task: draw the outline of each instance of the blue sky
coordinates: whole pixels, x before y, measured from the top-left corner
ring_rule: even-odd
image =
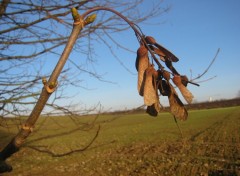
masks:
[[[196,77],[204,71],[208,66],[220,47],[220,52],[215,62],[206,75],[197,81],[203,81],[213,77],[214,79],[200,83],[200,88],[189,84],[188,88],[193,93],[195,102],[207,101],[210,96],[214,100],[235,98],[240,90],[240,68],[240,4],[240,0],[180,0],[165,0],[162,4],[162,8],[171,7],[169,11],[160,16],[143,23],[138,24],[141,28],[145,35],[153,36],[157,41],[175,54],[181,60],[173,65],[183,75],[190,77]],[[100,81],[84,73],[77,76],[81,79],[80,86],[87,88],[85,89],[69,85],[67,89],[63,92],[72,97],[68,100],[64,99],[57,101],[63,105],[70,102],[78,104],[78,108],[89,108],[100,103],[105,111],[111,110],[128,109],[135,108],[143,105],[143,98],[138,95],[137,86],[137,73],[135,66],[136,52],[139,46],[137,40],[133,31],[130,29],[120,33],[111,34],[111,37],[133,52],[130,52],[122,49],[110,42],[112,48],[118,59],[113,56],[109,50],[103,43],[93,42],[92,46],[95,50],[94,58],[96,61],[94,64],[86,63],[86,55],[75,52],[69,56],[80,65],[82,63],[91,70],[95,71],[103,77],[107,82]],[[43,76],[52,71],[59,57],[54,56],[45,64],[35,66],[43,68],[42,72]],[[152,8],[153,1],[145,1],[141,8],[144,12]],[[160,102],[164,105],[168,104],[167,97],[161,97]],[[84,43],[85,38],[77,40]],[[71,66],[70,62],[67,62],[66,67]],[[58,53],[62,52],[63,48],[61,46]],[[50,54],[45,57],[50,59]],[[108,36],[101,36],[106,39]],[[183,97],[182,102],[186,103]],[[73,74],[69,76],[75,76],[75,72]],[[32,70],[35,72],[37,68]]]
[[[173,52],[181,61],[173,64],[181,74],[195,77],[202,73],[207,67],[220,47],[220,52],[215,62],[206,75],[197,81],[202,81],[217,76],[213,80],[200,83],[200,87],[189,85],[189,89],[195,96],[194,102],[207,101],[211,96],[214,100],[223,99],[227,99],[236,97],[240,88],[240,28],[240,1],[236,0],[204,0],[200,1],[192,0],[166,0],[162,5],[166,7],[171,5],[171,10],[167,13],[152,20],[159,22],[159,25],[150,25],[145,23],[139,24],[145,35],[151,35],[161,44]],[[102,74],[104,79],[110,81],[114,82],[114,84],[99,81],[89,78],[82,84],[92,90],[78,90],[75,99],[82,106],[90,107],[100,102],[105,110],[126,109],[134,108],[143,105],[142,97],[139,96],[137,90],[137,73],[135,69],[135,62],[136,54],[122,50],[116,46],[112,46],[116,54],[127,69],[120,65],[118,61],[111,55],[107,48],[99,44],[96,48],[96,53],[98,57],[98,61],[94,68],[98,73]],[[120,34],[116,34],[112,37],[132,51],[136,51],[138,47],[137,41],[132,31],[129,30]],[[159,100],[165,105],[167,101],[164,97]],[[151,4],[143,5],[143,9],[150,8]]]

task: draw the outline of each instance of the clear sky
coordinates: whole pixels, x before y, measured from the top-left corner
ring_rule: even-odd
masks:
[[[240,90],[240,10],[240,0],[204,0],[200,1],[192,0],[166,0],[162,5],[166,7],[171,6],[171,10],[167,13],[153,20],[159,22],[159,25],[139,24],[145,34],[153,36],[158,42],[173,52],[181,61],[173,64],[179,72],[184,75],[196,77],[204,71],[210,63],[216,53],[218,48],[220,48],[220,52],[215,62],[206,75],[197,81],[202,81],[216,76],[216,78],[200,83],[200,87],[189,85],[188,87],[195,97],[194,101],[207,101],[211,96],[213,100],[235,98]],[[74,99],[81,104],[78,105],[90,107],[100,102],[105,110],[128,109],[137,107],[143,105],[143,99],[138,95],[137,88],[137,73],[135,69],[135,62],[136,54],[124,51],[113,45],[112,47],[121,61],[127,69],[120,65],[119,61],[112,56],[106,47],[100,45],[96,47],[96,53],[98,56],[98,62],[94,67],[103,77],[106,80],[114,82],[114,84],[99,81],[88,77],[82,84],[92,90],[88,90],[80,89]],[[136,51],[139,46],[132,31],[128,30],[128,31],[112,37],[131,50]],[[164,104],[168,101],[165,98],[160,101]],[[146,4],[142,8],[149,8]]]
[[[183,75],[190,77],[196,77],[204,71],[208,66],[220,47],[220,52],[215,62],[206,75],[197,81],[203,81],[213,77],[216,78],[200,83],[200,87],[189,85],[188,87],[195,97],[194,102],[208,101],[210,96],[214,100],[235,98],[240,90],[240,9],[240,0],[203,0],[199,1],[195,0],[165,0],[162,4],[163,7],[171,7],[170,11],[145,23],[139,24],[145,35],[153,36],[157,41],[175,54],[181,60],[173,65]],[[133,31],[130,29],[122,33],[110,35],[116,40],[133,52],[123,50],[112,43],[111,47],[114,51],[116,56],[118,56],[118,60],[113,56],[109,50],[104,44],[96,43],[91,47],[95,47],[96,61],[96,65],[86,64],[90,69],[95,71],[101,75],[106,82],[100,81],[86,74],[79,75],[82,80],[81,85],[87,89],[70,86],[63,92],[73,97],[67,100],[63,99],[59,103],[65,104],[67,101],[79,104],[79,108],[90,108],[100,102],[105,111],[110,110],[129,109],[138,107],[143,105],[143,98],[138,95],[137,86],[137,72],[135,68],[136,51],[139,45]],[[69,56],[70,58],[81,62],[86,56],[76,53]],[[142,6],[142,10],[146,10],[151,9],[152,1],[146,1]],[[54,64],[46,66],[46,72],[50,72],[54,67],[55,62],[58,58],[52,60]],[[160,100],[163,105],[167,105],[167,99],[161,97]],[[150,25],[154,23],[159,25]],[[186,103],[184,99],[181,100]]]
[[[165,0],[161,3],[163,8],[170,7],[168,12],[146,22],[138,24],[141,28],[144,34],[152,36],[162,45],[174,53],[179,58],[179,62],[174,63],[175,68],[183,75],[194,78],[203,73],[209,65],[220,47],[220,52],[216,60],[208,72],[202,78],[198,80],[200,87],[189,84],[188,88],[194,95],[194,102],[208,101],[210,97],[214,100],[229,99],[240,96],[240,9],[240,0]],[[85,88],[70,86],[63,92],[72,98],[57,100],[59,104],[64,105],[69,103],[78,104],[78,108],[90,108],[100,103],[105,111],[110,110],[119,110],[136,108],[143,105],[143,98],[139,96],[137,89],[137,73],[135,66],[136,52],[139,46],[138,42],[133,31],[130,29],[120,33],[110,34],[113,39],[117,41],[123,46],[133,52],[124,50],[113,43],[105,36],[100,36],[107,40],[118,59],[113,56],[106,45],[97,41],[92,43],[95,51],[94,64],[90,62],[86,63],[86,55],[74,52],[69,58],[79,64],[84,63],[87,68],[83,69],[95,71],[102,76],[103,82],[85,73],[77,75],[81,81],[79,85]],[[52,71],[59,58],[55,55],[48,54],[41,59],[49,59],[45,64],[39,63],[32,68],[26,68],[26,71],[35,72],[38,68],[42,68],[41,73],[44,76]],[[149,11],[152,7],[154,0],[145,0],[141,7],[143,11]],[[160,103],[167,106],[168,102],[166,97],[160,97]],[[20,47],[20,51],[23,55],[30,50]],[[86,38],[80,39],[77,42],[86,42]],[[68,60],[65,68],[72,66]],[[68,76],[74,77],[77,73],[74,72]],[[57,52],[61,53],[63,49],[61,46]],[[14,74],[18,74],[16,67]],[[23,72],[20,69],[19,74]],[[182,97],[181,100],[186,103]],[[59,80],[60,85],[62,80]]]

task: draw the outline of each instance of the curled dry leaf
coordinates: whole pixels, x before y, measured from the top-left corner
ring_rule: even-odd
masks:
[[[188,116],[188,113],[186,109],[181,101],[178,96],[175,90],[172,85],[168,82],[170,89],[170,93],[168,97],[169,101],[170,109],[171,113],[177,118],[181,120],[186,120]]]
[[[144,84],[143,83],[145,79],[144,77],[145,75],[145,71],[149,66],[150,64],[148,56],[148,52],[147,48],[143,45],[141,45],[137,51],[137,56],[135,64],[136,68],[136,69],[138,72],[138,89],[139,95],[143,96],[143,94]]]
[[[175,75],[172,80],[173,80],[174,84],[178,87],[185,100],[190,104],[192,102],[193,96],[191,92],[182,84],[182,80],[180,76],[176,75]]]

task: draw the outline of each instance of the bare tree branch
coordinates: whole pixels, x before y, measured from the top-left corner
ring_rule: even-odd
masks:
[[[211,61],[209,65],[208,66],[204,72],[203,70],[203,73],[198,76],[197,77],[192,79],[192,81],[199,79],[205,75],[209,70],[217,58],[218,55],[220,51],[220,49],[219,47],[214,57]],[[210,79],[212,79],[211,77]]]
[[[0,60],[1,64],[0,69],[0,101],[9,102],[1,106],[1,116],[12,115],[25,115],[34,104],[33,102],[36,101],[36,96],[30,97],[24,102],[24,98],[31,94],[35,94],[40,87],[41,83],[41,78],[44,76],[48,77],[49,73],[42,72],[41,70],[48,62],[48,60],[54,57],[59,57],[59,48],[65,45],[72,26],[72,19],[70,15],[69,9],[75,7],[84,12],[94,6],[103,6],[118,9],[120,13],[125,14],[129,19],[135,23],[142,22],[166,12],[168,8],[161,8],[161,2],[156,2],[149,11],[142,13],[139,8],[144,0],[122,1],[117,2],[113,0],[100,1],[90,0],[78,2],[74,1],[62,1],[54,0],[47,2],[26,0],[24,1],[5,1],[1,2],[1,10],[4,9],[1,13],[0,23],[1,27],[0,32]],[[120,47],[122,46],[115,41],[108,35],[104,35],[108,38],[98,38],[100,33],[107,34],[123,31],[130,28],[125,23],[121,21],[119,17],[108,12],[101,11],[97,13],[99,19],[87,29],[83,29],[78,38],[83,38],[82,42],[78,42],[75,46],[73,51],[79,53],[86,55],[86,62],[93,64],[96,61],[89,56],[94,52],[94,47],[90,47],[96,40],[101,40],[109,47],[109,39]],[[61,79],[61,83],[59,89],[69,85],[84,88],[81,83],[80,76],[71,76],[73,72],[77,75],[84,73],[101,81],[112,83],[112,81],[105,80],[102,75],[93,71],[89,70],[83,65],[79,65],[75,59],[71,59],[68,71],[65,75],[69,75],[65,79]],[[14,110],[14,113],[10,113],[15,108],[20,111],[18,113]],[[12,97],[19,100],[11,102]],[[124,66],[119,57],[118,61]],[[29,71],[33,68],[36,72]],[[64,97],[64,90],[61,95]],[[23,106],[25,102],[28,106]],[[19,73],[14,76],[13,73]],[[111,51],[113,55],[115,51]],[[42,64],[43,67],[38,66]],[[31,103],[33,103],[30,108]],[[32,84],[30,85],[31,80]]]

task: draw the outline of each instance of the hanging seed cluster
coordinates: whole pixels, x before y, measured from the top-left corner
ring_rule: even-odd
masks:
[[[140,46],[137,51],[136,64],[135,62],[136,69],[138,72],[138,91],[140,96],[143,96],[144,103],[147,107],[146,111],[149,115],[153,116],[157,116],[161,109],[160,99],[160,95],[168,97],[170,107],[170,111],[172,115],[181,120],[186,120],[188,116],[188,113],[182,102],[179,98],[175,88],[176,86],[180,91],[187,103],[191,103],[193,98],[192,93],[187,89],[187,85],[189,82],[187,77],[179,74],[172,64],[174,62],[178,62],[179,60],[175,55],[159,44],[156,41],[153,37],[147,36],[145,37],[141,37],[140,42]],[[160,61],[164,63],[168,70],[167,70],[161,65]],[[158,65],[158,69],[155,69],[154,62]],[[149,52],[152,57],[149,60]],[[172,83],[175,85],[174,87]]]

